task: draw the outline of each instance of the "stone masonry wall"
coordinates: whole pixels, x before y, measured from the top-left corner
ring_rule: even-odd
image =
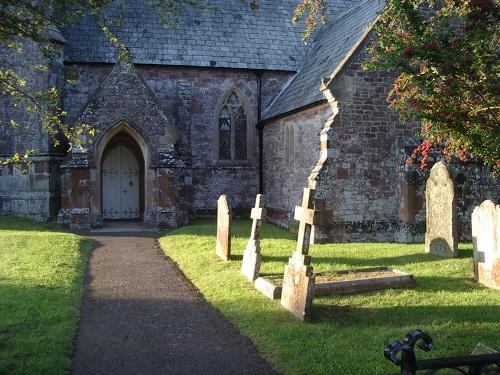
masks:
[[[306,185],[308,177],[319,156],[319,133],[324,122],[332,112],[328,104],[324,104],[266,124],[264,128],[264,192],[266,196],[267,218],[270,222],[286,227],[293,223],[293,217],[294,207],[300,203],[303,189]],[[286,159],[285,128],[289,124],[293,124],[295,143],[295,160],[289,164]]]
[[[182,217],[214,215],[216,210],[216,200],[220,194],[228,194],[236,214],[240,211],[246,211],[252,206],[258,190],[258,134],[255,126],[257,121],[257,73],[249,70],[173,67],[144,65],[135,67],[135,71],[151,92],[158,107],[168,119],[168,125],[178,128],[180,136],[175,145],[170,163],[174,163],[177,177],[167,179],[177,187],[176,195],[180,192],[184,196],[178,206],[182,208]],[[133,117],[134,128],[148,144],[151,150],[151,165],[146,165],[146,177],[152,190],[145,194],[164,195],[158,175],[173,165],[162,165],[163,156],[157,152],[163,147],[157,143],[162,140],[156,121],[146,120],[149,114],[141,112],[150,110],[146,104],[132,114],[118,115],[123,112],[115,109],[121,105],[130,105],[130,92],[120,103],[120,93],[112,91],[108,77],[114,66],[103,64],[66,64],[66,75],[74,78],[73,82],[66,85],[64,93],[65,108],[72,119],[83,119],[98,127],[99,131],[96,141],[103,137],[110,125],[110,119],[106,117]],[[234,90],[243,104],[248,120],[248,160],[243,162],[218,161],[218,116],[226,96]],[[266,103],[272,99],[281,85],[291,74],[282,72],[265,72],[262,77],[262,100]],[[146,196],[146,206],[155,207],[160,199]],[[159,205],[158,212],[177,211],[181,209]],[[145,213],[145,221],[154,225],[153,211]],[[90,168],[97,163],[95,152],[90,151]],[[94,97],[96,91],[105,92],[105,96]],[[162,220],[173,222],[184,222],[186,219]],[[159,169],[155,172],[147,172],[148,168]],[[100,108],[109,108],[108,114]],[[120,119],[129,122],[128,118]]]
[[[30,158],[30,164],[10,165],[0,169],[0,215],[16,215],[29,217],[39,220],[46,220],[56,215],[60,205],[60,181],[59,166],[62,160],[63,150],[55,148],[48,135],[42,128],[40,116],[35,112],[28,112],[23,103],[15,105],[10,96],[0,96],[0,158],[9,158],[16,152],[22,154],[28,150],[36,150],[36,155]],[[50,61],[45,58],[36,44],[31,42],[25,42],[23,51],[18,53],[0,46],[0,65],[5,69],[12,69],[19,75],[27,78],[27,90],[46,90],[50,87],[59,87],[62,63],[62,55],[57,55]],[[42,65],[48,68],[45,72],[34,68],[38,65]],[[18,124],[14,129],[9,124],[12,119]]]
[[[485,200],[490,199],[498,199],[500,195],[500,179],[491,176],[489,168],[472,162],[464,163],[453,161],[448,163],[450,174],[454,184],[457,201],[457,230],[460,241],[471,241],[471,217],[473,209]],[[429,171],[433,164],[432,159],[428,169],[423,171],[414,166],[402,166],[399,176],[401,182],[400,197],[400,229],[395,235],[395,240],[399,242],[406,242],[421,241],[425,230],[426,209],[425,204],[425,184],[429,175]]]
[[[320,211],[321,225],[316,226],[314,233],[316,242],[335,241],[396,241],[405,242],[422,241],[425,230],[425,208],[423,196],[426,174],[404,164],[406,159],[416,143],[414,135],[418,129],[418,123],[401,123],[387,105],[386,98],[394,77],[386,72],[362,71],[361,64],[367,57],[366,49],[361,49],[329,89],[336,102],[330,104],[338,106],[338,115],[332,116],[334,108],[327,104],[311,108],[265,124],[264,163],[265,191],[268,196],[269,220],[286,226],[293,223],[293,206],[299,202],[302,188],[308,184],[308,176],[313,170],[314,163],[318,162],[311,177],[317,188],[318,207]],[[462,238],[470,238],[470,210],[482,200],[500,196],[499,181],[489,177],[487,169],[471,164],[455,166],[459,218]],[[288,165],[285,158],[284,145],[285,127],[291,123],[295,129],[295,163]],[[320,160],[320,149],[324,151],[324,160]],[[320,147],[320,130],[324,139]]]
[[[341,241],[393,241],[399,224],[398,197],[397,193],[400,183],[396,178],[399,167],[403,161],[398,158],[398,150],[414,140],[413,136],[418,128],[417,124],[408,123],[402,124],[395,113],[389,109],[386,101],[394,76],[386,72],[364,71],[361,64],[368,57],[366,49],[362,48],[360,52],[355,55],[330,89],[332,96],[338,101],[339,113],[332,130],[330,167],[325,178],[329,180],[325,202],[325,209],[329,212],[330,224],[323,227],[323,235],[330,240]]]

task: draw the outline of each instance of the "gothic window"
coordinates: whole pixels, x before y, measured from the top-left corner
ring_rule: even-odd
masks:
[[[231,117],[227,106],[224,106],[219,117],[219,158],[222,160],[231,160]]]
[[[242,161],[247,160],[247,117],[243,107],[238,97],[235,93],[231,93],[226,100],[219,116],[219,160],[231,160]]]
[[[295,144],[294,129],[292,124],[288,124],[285,129],[285,155],[286,161],[288,164],[292,164],[294,162],[295,158]]]

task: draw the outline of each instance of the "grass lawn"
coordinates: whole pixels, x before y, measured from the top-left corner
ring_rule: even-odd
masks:
[[[25,219],[0,217],[0,374],[67,374],[70,364],[70,354],[79,311],[80,300],[83,290],[84,273],[90,246],[88,241],[79,236],[55,231],[51,225],[37,223]]]
[[[467,354],[480,342],[491,347],[500,348],[500,292],[479,286],[472,279],[472,244],[460,245],[460,259],[442,259],[424,254],[422,244],[410,245],[384,243],[315,245],[311,247],[312,262],[315,272],[385,265],[413,273],[418,281],[414,290],[386,290],[350,296],[320,297],[314,300],[314,324],[301,324],[281,307],[279,301],[272,301],[261,295],[239,272],[243,251],[252,226],[249,220],[234,220],[232,246],[233,260],[225,263],[215,258],[215,220],[200,220],[165,235],[159,240],[164,252],[176,262],[187,276],[201,291],[207,300],[217,308],[254,342],[263,356],[269,360],[279,372],[289,374],[388,374],[397,372],[398,368],[383,358],[383,348],[390,340],[401,340],[406,333],[415,328],[426,330],[434,338],[435,348],[429,353],[418,352],[418,358],[426,358]],[[295,248],[295,235],[271,225],[264,225],[261,242],[263,258],[261,274],[282,274],[285,264]]]

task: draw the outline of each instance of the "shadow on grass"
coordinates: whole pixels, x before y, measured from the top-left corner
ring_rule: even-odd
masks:
[[[352,257],[330,257],[312,256],[312,265],[317,264],[345,264],[356,267],[388,266],[393,266],[423,263],[428,263],[445,260],[450,258],[444,258],[422,252],[423,253],[417,253],[393,256],[385,257],[380,257],[365,259],[367,258],[360,258]],[[459,258],[472,258],[472,248],[459,249]],[[276,260],[280,260],[281,257],[276,257]]]
[[[442,261],[444,259],[442,258],[426,254],[411,254],[389,257],[380,257],[365,259],[367,258],[356,258],[353,253],[353,257],[338,256],[330,257],[312,256],[311,266],[323,264],[330,265],[343,264],[358,268],[380,266],[392,266],[413,264],[420,263],[425,263],[438,261]],[[281,262],[286,263],[292,254],[290,251],[290,256],[269,256],[263,255],[262,260],[264,262]]]
[[[216,219],[195,219],[190,223],[173,232],[168,234],[169,236],[186,235],[207,236],[211,236],[215,237],[216,233]],[[265,223],[262,227],[261,239],[279,239],[296,240],[296,234],[291,233],[282,228],[272,224]],[[252,221],[238,218],[233,220],[232,227],[232,237],[249,238],[251,229]]]
[[[324,322],[333,322],[342,327],[370,326],[377,327],[397,328],[403,326],[417,326],[427,324],[434,324],[454,322],[457,323],[498,323],[498,316],[490,306],[439,306],[435,305],[427,306],[407,306],[381,307],[377,308],[369,307],[338,306],[333,304],[322,304],[319,299],[315,299],[313,306],[313,320],[315,323]]]
[[[38,222],[32,219],[24,218],[13,216],[0,216],[0,231],[4,230],[15,231],[25,231],[48,232],[64,232],[64,229],[58,226],[57,223],[52,221],[48,222]]]

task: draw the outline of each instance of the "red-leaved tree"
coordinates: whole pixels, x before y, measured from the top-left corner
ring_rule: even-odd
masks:
[[[477,159],[490,166],[494,174],[500,174],[500,113],[499,94],[500,90],[499,47],[499,1],[492,0],[387,0],[387,6],[374,30],[377,37],[371,49],[372,60],[366,64],[367,68],[395,71],[399,74],[388,97],[388,103],[404,119],[419,119],[422,125],[421,142],[409,159],[409,163],[418,161],[422,168],[426,168],[430,150],[441,152],[448,158],[456,157],[462,160]]]

